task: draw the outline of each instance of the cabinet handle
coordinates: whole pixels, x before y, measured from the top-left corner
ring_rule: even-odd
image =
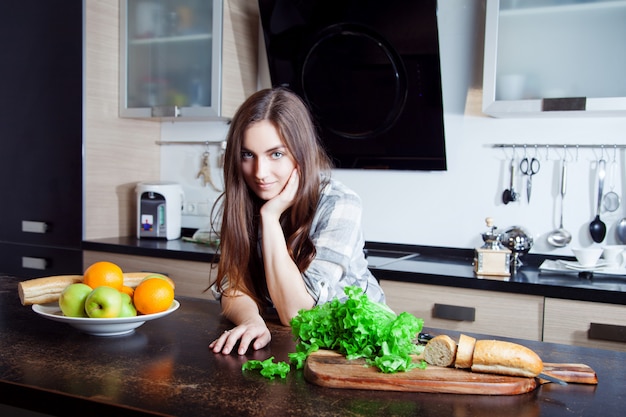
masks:
[[[475,308],[471,307],[456,306],[452,305],[440,304],[435,303],[433,309],[432,317],[443,319],[459,321],[466,321],[475,322]]]
[[[42,234],[47,232],[49,228],[47,223],[45,222],[35,221],[31,221],[23,220],[22,223],[22,232],[38,233],[42,233]]]
[[[596,323],[590,323],[590,327],[588,333],[588,338],[590,339],[611,341],[626,343],[626,326],[615,325]]]
[[[567,98],[546,98],[542,99],[542,111],[559,111],[586,110],[586,97],[569,97]]]
[[[48,266],[48,262],[47,260],[43,258],[39,258],[29,257],[24,256],[23,258],[22,256],[22,267],[24,268],[41,270],[45,270]]]
[[[151,108],[151,117],[181,117],[181,112],[179,106],[156,106]]]

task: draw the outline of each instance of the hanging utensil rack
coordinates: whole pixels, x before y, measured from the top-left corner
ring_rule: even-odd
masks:
[[[211,145],[220,146],[220,151],[217,157],[217,163],[219,168],[223,168],[224,165],[225,153],[227,145],[227,139],[222,139],[220,140],[190,141],[155,141],[156,144],[161,146],[164,145],[203,145],[206,149],[202,167],[201,172],[197,175],[201,176],[204,175],[207,179],[210,172],[210,167],[208,164],[208,160],[209,146]],[[212,182],[212,180],[208,180],[214,188],[219,191],[219,190]]]
[[[225,141],[226,143],[225,139],[221,139],[219,140],[194,141],[156,141],[154,142],[158,145],[207,145],[205,146],[212,145],[219,145],[221,146]]]
[[[540,151],[545,151],[546,159],[552,159],[547,156],[550,151],[576,152],[575,160],[578,160],[579,151],[584,150],[595,150],[601,150],[602,154],[611,151],[613,152],[613,158],[616,158],[618,150],[626,149],[626,144],[539,144],[517,143],[513,143],[509,144],[495,144],[489,145],[493,148],[506,149],[504,148],[512,149],[514,155],[517,149],[524,152],[525,155],[528,150],[532,150],[536,154]]]
[[[622,149],[626,148],[626,144],[493,144],[492,147],[495,148],[522,148],[520,149],[529,148],[556,148],[561,149],[566,148],[570,148],[577,149],[575,148],[586,149]]]

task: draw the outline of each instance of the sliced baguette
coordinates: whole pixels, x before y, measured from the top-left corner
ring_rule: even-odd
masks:
[[[524,346],[510,342],[494,340],[479,340],[475,344],[471,369],[474,372],[498,374],[514,376],[535,377],[543,371],[543,363],[539,356],[532,350]]]
[[[54,276],[37,278],[24,281],[18,283],[18,294],[22,305],[43,304],[48,303],[57,302],[63,290],[70,284],[82,282],[84,276],[80,275],[60,275]],[[150,275],[154,275],[156,273],[148,272],[124,272],[124,285],[135,288],[144,278]],[[172,279],[161,274],[157,274],[163,276],[175,289],[175,284]]]
[[[460,334],[456,355],[455,366],[457,368],[467,369],[471,368],[472,364],[475,345],[476,339],[470,336],[464,334]]]
[[[124,285],[134,288],[144,279],[151,275],[158,275],[166,279],[175,289],[175,282],[170,278],[165,275],[159,273],[147,272],[124,272]]]
[[[447,335],[439,335],[429,340],[424,349],[423,356],[425,361],[429,364],[436,366],[448,367],[454,364],[457,348],[455,341]]]
[[[22,305],[43,304],[58,301],[61,292],[70,284],[82,282],[83,275],[59,275],[32,279],[24,281],[18,283],[18,292]]]

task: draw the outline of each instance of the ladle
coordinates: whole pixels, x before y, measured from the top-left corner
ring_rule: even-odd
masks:
[[[566,177],[567,171],[566,162],[567,161],[563,160],[562,165],[561,177],[560,190],[561,201],[560,214],[560,223],[559,228],[553,231],[548,235],[547,240],[550,245],[557,247],[562,247],[566,246],[571,242],[572,236],[568,231],[563,228],[563,212],[564,200],[566,192]]]
[[[510,185],[509,189],[504,190],[502,197],[502,200],[505,205],[510,202],[514,202],[518,200],[519,194],[514,190],[515,176],[515,158],[512,158],[510,166]]]
[[[622,218],[618,223],[616,227],[616,232],[618,237],[621,242],[621,243],[626,244],[626,218]]]
[[[603,158],[598,161],[598,194],[596,214],[595,218],[591,222],[589,228],[590,234],[593,241],[597,243],[601,243],[604,239],[606,235],[606,227],[605,223],[600,220],[600,213],[602,202],[604,181],[605,175],[605,168],[606,162]]]
[[[603,196],[603,206],[606,211],[610,212],[614,212],[619,208],[620,204],[620,198],[618,194],[614,191],[615,187],[615,182],[617,163],[615,159],[614,159],[610,166],[609,175],[609,183],[610,191]]]

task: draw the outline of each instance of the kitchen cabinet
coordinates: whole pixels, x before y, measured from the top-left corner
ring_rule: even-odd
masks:
[[[0,86],[4,95],[0,105],[0,177],[2,181],[3,202],[0,206],[0,271],[25,277],[82,272],[82,258],[80,248],[82,237],[82,136],[83,2],[79,0],[64,1],[62,7],[56,2],[45,0],[25,0],[3,4],[3,23],[0,27],[0,37],[5,40],[0,47],[4,63],[0,67]]]
[[[541,340],[543,321],[543,297],[537,296],[507,293],[496,293],[489,291],[392,281],[381,279],[381,285],[386,295],[387,304],[397,313],[406,311],[424,320],[425,326],[457,331],[490,334],[503,337],[515,337],[532,340]]]
[[[231,118],[240,104],[257,89],[258,31],[258,5],[256,1],[242,0],[122,0],[120,6],[121,15],[120,30],[120,113],[122,117],[199,119],[203,120]]]
[[[545,298],[544,333],[543,341],[614,350],[626,351],[626,306],[581,301]]]
[[[118,265],[126,272],[150,272],[161,273],[171,278],[175,282],[176,286],[175,292],[177,296],[184,296],[207,299],[214,299],[210,291],[204,291],[208,288],[211,281],[211,269],[217,265],[205,262],[172,259],[94,251],[85,250],[83,253],[83,262],[86,267],[98,261],[107,261],[112,262]],[[214,274],[218,271],[214,270]]]
[[[626,0],[552,0],[540,1],[487,0],[485,38],[483,93],[483,113],[497,117],[553,115],[561,117],[565,115],[600,115],[623,116],[626,112],[626,55],[624,51],[626,35]]]

